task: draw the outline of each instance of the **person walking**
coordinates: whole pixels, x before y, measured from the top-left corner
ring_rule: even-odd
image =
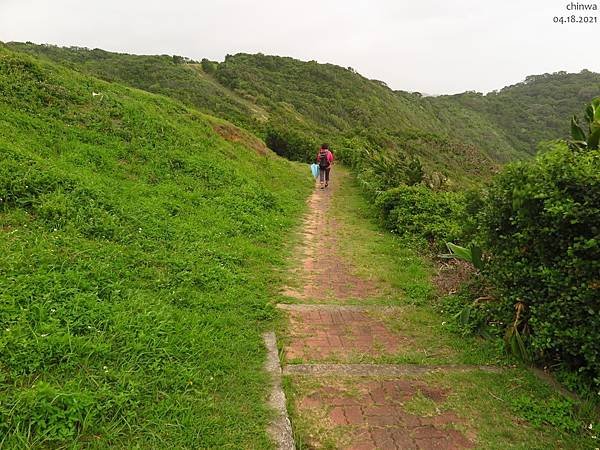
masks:
[[[333,153],[330,150],[328,144],[324,143],[321,146],[317,155],[317,162],[319,165],[320,188],[323,189],[328,186],[330,177],[330,172],[334,159]]]

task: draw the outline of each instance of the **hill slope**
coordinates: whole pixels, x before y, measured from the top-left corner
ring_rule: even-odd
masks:
[[[112,53],[103,51],[29,44],[9,43],[11,47],[55,60],[87,73],[179,99],[201,110],[227,119],[269,140],[269,132],[276,134],[269,142],[289,141],[289,145],[308,149],[321,140],[332,141],[338,148],[348,145],[371,145],[376,148],[396,149],[420,157],[429,169],[447,173],[484,176],[500,164],[534,154],[538,141],[566,137],[569,115],[581,110],[582,104],[600,93],[600,75],[585,71],[580,74],[559,73],[528,77],[525,82],[486,95],[467,93],[453,96],[427,97],[389,89],[383,82],[366,79],[349,68],[273,56],[240,54],[228,57],[220,64],[204,60],[200,64],[175,56],[141,56]],[[348,144],[358,137],[360,143]]]
[[[102,79],[106,81],[117,82],[151,92],[168,96],[193,106],[203,112],[225,118],[231,122],[249,129],[253,129],[266,120],[266,112],[228,90],[203,71],[201,65],[178,57],[164,56],[147,56],[122,54],[109,52],[99,49],[90,50],[78,47],[64,48],[55,46],[18,43],[9,43],[8,46],[12,49],[49,59],[68,67]]]
[[[274,313],[268,301],[273,283],[271,266],[281,263],[284,232],[296,222],[311,184],[305,168],[275,156],[228,123],[201,114],[175,101],[106,82],[0,48],[0,351],[0,444],[3,448],[56,447],[67,441],[94,448],[267,448],[265,390],[261,329]],[[215,128],[233,142],[221,138]]]
[[[460,126],[465,130],[480,130],[460,135],[456,132],[459,128],[454,114],[440,114],[437,106],[417,95],[394,92],[381,82],[369,80],[351,70],[332,65],[271,56],[242,54],[228,57],[220,64],[204,61],[200,66],[178,57],[124,55],[95,50],[11,43],[10,47],[49,58],[90,74],[177,98],[203,111],[218,115],[245,127],[269,141],[270,132],[302,149],[301,156],[323,139],[332,142],[339,148],[357,137],[373,147],[397,150],[421,157],[428,168],[445,172],[487,174],[499,163],[525,155],[512,148],[506,139],[486,118],[457,104],[453,108],[462,110],[459,120],[473,119],[472,123]]]

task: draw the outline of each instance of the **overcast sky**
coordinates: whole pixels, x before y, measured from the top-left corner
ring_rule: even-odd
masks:
[[[600,32],[600,11],[590,14],[599,17],[596,24],[554,24],[553,17],[574,14],[566,10],[567,0],[292,0],[0,0],[0,40],[73,45],[139,54],[177,54],[197,59],[204,58],[222,60],[225,55],[241,52],[273,54],[350,66],[367,77],[385,81],[391,88],[435,94],[461,92],[467,90],[488,91],[521,81],[527,75],[564,70],[578,73],[583,67],[600,73],[596,42]],[[585,3],[597,3],[600,9],[600,0],[578,0]]]

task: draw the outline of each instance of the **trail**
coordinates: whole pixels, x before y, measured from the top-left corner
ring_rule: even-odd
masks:
[[[273,409],[281,412],[271,431],[280,449],[353,449],[453,450],[469,448],[494,449],[516,448],[520,449],[585,448],[575,433],[564,433],[554,425],[532,426],[511,408],[511,400],[517,398],[543,405],[557,392],[525,367],[508,365],[492,341],[462,336],[447,329],[446,320],[432,305],[432,272],[417,251],[390,234],[384,233],[370,220],[371,214],[355,183],[345,171],[336,167],[329,189],[315,189],[308,201],[308,207],[287,284],[282,291],[287,300],[277,306],[286,320],[276,333],[281,353],[271,350],[270,357],[281,363],[271,370],[277,386],[284,385],[288,400],[286,409],[282,390],[272,397]]]
[[[463,421],[451,411],[425,417],[404,410],[402,405],[416,396],[442,403],[448,393],[438,387],[397,374],[412,374],[429,369],[421,366],[405,367],[387,364],[356,364],[355,361],[368,361],[372,358],[395,354],[411,344],[411,338],[389,328],[377,315],[388,311],[390,307],[371,305],[371,300],[379,297],[386,287],[377,279],[366,279],[356,274],[355,267],[341,255],[339,238],[340,224],[330,212],[340,182],[345,182],[345,177],[339,176],[326,190],[316,189],[308,201],[309,211],[304,223],[302,244],[298,252],[299,265],[292,276],[298,282],[296,287],[286,289],[284,293],[296,301],[280,306],[288,318],[288,327],[280,338],[284,343],[285,363],[283,371],[291,376],[298,387],[298,394],[294,401],[298,421],[306,423],[308,435],[302,445],[311,448],[329,447],[351,449],[457,449],[473,447],[473,442],[457,428]],[[431,371],[446,370],[437,365]]]

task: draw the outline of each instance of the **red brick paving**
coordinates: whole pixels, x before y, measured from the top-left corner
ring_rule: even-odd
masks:
[[[431,417],[422,417],[406,411],[402,404],[410,400],[419,392],[426,397],[438,403],[446,398],[447,393],[444,389],[433,388],[422,382],[401,380],[367,381],[364,378],[354,384],[342,387],[322,386],[297,400],[297,406],[300,413],[309,416],[319,410],[326,410],[330,430],[342,429],[348,445],[341,444],[340,448],[355,449],[437,449],[455,450],[473,447],[473,443],[453,427],[464,422],[453,412],[441,412]],[[309,444],[318,447],[318,441]]]
[[[289,339],[285,349],[287,360],[298,359],[306,361],[318,361],[334,357],[341,360],[346,360],[353,356],[364,354],[371,356],[397,353],[409,340],[391,332],[383,322],[372,317],[366,311],[348,309],[318,308],[307,309],[300,307],[296,310],[292,306],[288,306],[289,321],[288,334]]]
[[[309,201],[309,213],[304,222],[304,241],[299,249],[302,266],[296,269],[296,274],[302,281],[302,285],[299,289],[285,288],[284,295],[299,299],[341,300],[367,298],[376,296],[379,292],[376,281],[364,279],[356,275],[352,267],[339,255],[338,228],[338,224],[335,219],[328,214],[334,187],[330,186],[327,190],[316,189]]]

